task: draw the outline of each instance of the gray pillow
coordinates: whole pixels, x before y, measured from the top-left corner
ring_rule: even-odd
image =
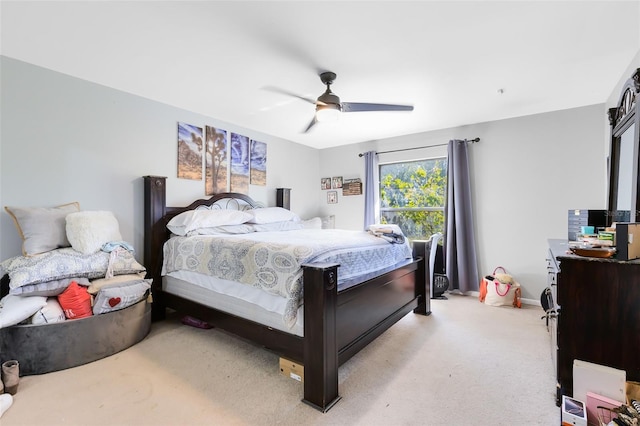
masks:
[[[41,296],[52,297],[57,296],[63,292],[71,283],[72,281],[76,281],[80,285],[89,286],[90,283],[88,279],[83,277],[77,278],[69,278],[58,280],[54,280],[36,284],[30,284],[10,289],[10,294],[22,296]]]
[[[70,246],[66,233],[66,223],[65,218],[69,213],[78,212],[80,209],[78,201],[67,204],[49,208],[41,207],[32,207],[28,208],[20,207],[5,207],[6,211],[13,219],[17,229],[23,241],[22,254],[25,256],[31,256],[56,249]]]

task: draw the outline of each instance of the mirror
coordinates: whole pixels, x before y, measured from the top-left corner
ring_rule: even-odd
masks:
[[[619,155],[617,186],[617,195],[616,199],[615,210],[621,210],[632,211],[633,174],[634,144],[634,136],[635,126],[631,125],[621,136],[617,142],[619,145],[618,149]]]
[[[636,100],[636,96],[640,91],[640,67],[624,85],[617,107],[609,109],[609,119],[611,130],[608,207],[610,217],[607,226],[614,222],[635,222],[640,219],[640,171],[638,166],[640,139],[639,133],[640,127],[639,121],[640,117],[639,106]]]

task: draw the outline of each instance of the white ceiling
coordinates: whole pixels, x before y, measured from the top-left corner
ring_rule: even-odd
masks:
[[[235,125],[318,148],[335,146],[605,102],[622,74],[640,48],[640,1],[280,1],[113,1],[109,2],[4,1],[0,2],[1,36],[0,52],[4,55],[202,114]],[[320,123],[307,133],[301,133],[313,116],[314,105],[267,89],[271,87],[315,99],[325,90],[317,74],[327,69],[339,75],[332,89],[343,101],[412,104],[414,112],[363,112],[343,114],[337,123]]]

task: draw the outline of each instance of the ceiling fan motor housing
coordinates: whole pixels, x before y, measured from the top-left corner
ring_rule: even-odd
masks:
[[[342,110],[340,98],[331,91],[330,86],[336,78],[336,74],[332,72],[324,72],[320,74],[321,80],[327,87],[325,92],[317,98],[316,110],[322,109],[328,106],[332,109]]]
[[[318,97],[318,106],[320,107],[328,105],[334,106],[338,109],[341,110],[340,98],[328,89],[322,95]]]

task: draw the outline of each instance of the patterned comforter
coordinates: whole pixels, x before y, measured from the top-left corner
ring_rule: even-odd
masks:
[[[314,262],[333,262],[341,264],[338,270],[339,280],[352,279],[359,275],[385,269],[411,257],[412,253],[408,244],[392,244],[367,232],[331,229],[302,229],[282,232],[256,232],[247,234],[206,236],[172,237],[165,243],[162,274],[166,275],[174,271],[183,270],[199,273],[252,286],[287,299],[284,323],[291,328],[295,324],[297,311],[302,301],[302,264]]]

